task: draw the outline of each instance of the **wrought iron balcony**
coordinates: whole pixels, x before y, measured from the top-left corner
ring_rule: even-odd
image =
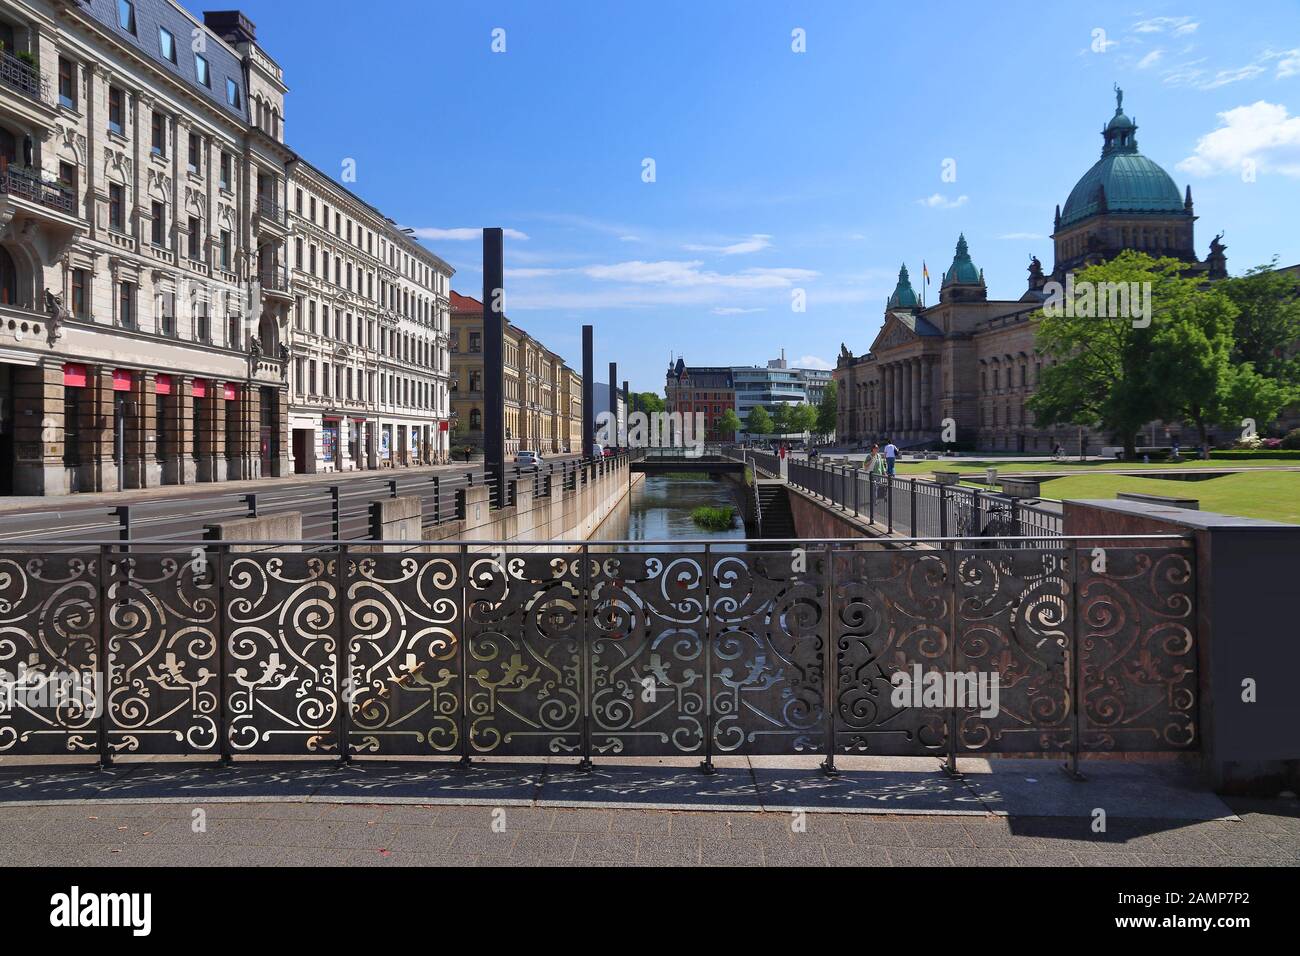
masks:
[[[2,52],[0,56],[0,80],[33,98],[44,101],[48,99],[49,83],[36,67],[7,52]]]
[[[0,193],[12,196],[17,196],[69,215],[75,214],[75,197],[72,191],[61,184],[45,180],[34,173],[13,167],[0,170]]]
[[[288,272],[284,269],[262,269],[257,272],[256,277],[263,291],[287,293],[290,287]]]
[[[283,223],[283,211],[273,197],[263,196],[258,196],[257,199],[259,215],[277,223]]]

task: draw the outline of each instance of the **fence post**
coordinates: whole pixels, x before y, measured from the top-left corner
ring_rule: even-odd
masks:
[[[712,701],[712,662],[714,635],[714,623],[712,613],[712,566],[710,545],[705,544],[703,573],[705,590],[704,607],[706,618],[706,643],[704,649],[704,704],[705,732],[704,736],[705,758],[700,765],[700,770],[706,775],[713,775],[716,771],[712,762],[712,742],[713,724]]]
[[[860,517],[859,508],[859,475],[856,469],[854,469],[852,481],[853,493],[853,511],[855,517]]]
[[[910,530],[909,532],[912,537],[919,537],[917,522],[917,510],[916,477],[910,478],[910,487],[909,491],[910,499]]]
[[[226,579],[227,563],[224,559],[224,546],[219,543],[210,548],[215,566],[215,579],[217,598],[215,630],[217,642],[216,653],[216,665],[218,669],[218,691],[219,697],[217,713],[218,731],[220,735],[219,745],[221,766],[230,766],[233,761],[228,723],[229,716],[227,699],[228,691],[228,663],[226,659],[226,605],[227,596]]]
[[[248,510],[248,517],[258,517],[257,497],[256,493],[250,493],[243,496],[243,500]]]
[[[873,472],[868,472],[868,479],[869,501],[869,515],[871,524],[875,523],[876,478],[877,477]]]
[[[440,493],[440,480],[438,476],[434,476],[430,479],[433,486],[433,498],[434,524],[441,524]]]
[[[351,761],[348,737],[349,711],[351,703],[351,681],[349,636],[347,626],[349,603],[347,599],[348,556],[347,545],[336,541],[336,578],[337,600],[336,609],[338,625],[336,688],[338,696],[338,708],[337,727],[340,763],[347,766]]]
[[[957,542],[945,542],[949,557],[948,572],[948,583],[951,589],[951,598],[949,606],[950,673],[957,674],[957,662],[958,636],[957,632],[958,576]],[[951,778],[960,778],[956,763],[957,742],[959,721],[957,703],[954,698],[948,731],[948,753],[943,772]]]
[[[581,569],[581,616],[578,622],[578,633],[581,669],[579,675],[582,725],[581,734],[582,757],[578,765],[578,771],[586,773],[591,772],[594,766],[591,757],[590,718],[590,649],[588,637],[591,613],[589,545],[583,544],[580,551]]]
[[[894,531],[894,522],[893,518],[894,506],[894,479],[892,475],[886,475],[888,500],[887,498],[888,525],[887,530],[891,535]]]
[[[458,765],[461,769],[468,770],[472,764],[469,718],[469,682],[468,673],[470,664],[469,643],[469,624],[470,604],[468,596],[468,574],[470,570],[468,556],[468,545],[460,544],[459,549],[460,599],[461,616],[459,665],[461,673],[461,706],[460,710],[461,744],[462,753]],[[463,491],[457,491],[458,501],[463,502]]]
[[[97,666],[103,678],[98,703],[100,708],[98,741],[99,765],[101,769],[110,768],[112,761],[108,737],[109,711],[109,700],[111,692],[111,673],[108,663],[108,603],[107,596],[111,547],[101,544],[97,581],[97,613],[98,621]]]
[[[825,589],[825,608],[826,634],[823,643],[823,705],[826,724],[826,757],[820,767],[827,776],[838,775],[834,759],[836,750],[835,731],[835,705],[838,686],[837,675],[837,654],[834,599],[835,583],[834,560],[834,545],[828,541],[826,546]]]
[[[398,483],[396,479],[389,479],[387,483],[389,488],[389,497],[394,499],[398,497],[397,485]]]
[[[129,506],[116,506],[113,512],[117,518],[119,523],[119,540],[129,542],[131,538],[131,518]]]
[[[946,485],[938,485],[940,513],[940,537],[944,538],[948,537],[948,506]]]
[[[1082,713],[1084,704],[1082,694],[1082,665],[1079,654],[1078,581],[1078,563],[1082,552],[1079,542],[1067,543],[1070,568],[1070,603],[1071,641],[1069,671],[1070,698],[1072,706],[1072,744],[1068,763],[1062,768],[1068,777],[1076,781],[1083,781],[1087,778],[1079,771],[1079,757],[1081,749]]]
[[[340,486],[334,485],[329,488],[331,500],[332,522],[332,535],[334,542],[340,540],[341,530],[340,505]]]

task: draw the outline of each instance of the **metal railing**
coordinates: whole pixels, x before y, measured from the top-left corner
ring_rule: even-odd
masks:
[[[7,545],[0,552],[0,671],[8,672],[6,704],[0,711],[0,754],[8,759],[57,754],[112,760],[115,755],[386,757],[425,756],[534,758],[568,753],[587,765],[600,755],[701,757],[707,769],[716,755],[820,754],[829,770],[840,754],[927,755],[1004,754],[1194,751],[1198,700],[1194,549],[1179,535],[1057,538],[1053,548],[970,549],[963,539],[929,540],[927,549],[868,550],[861,539],[761,542],[763,551],[734,551],[709,541],[563,542],[506,542],[385,542],[383,547],[341,544],[313,553],[299,541],[150,541]],[[919,693],[933,681],[980,695],[932,701]],[[49,688],[64,679],[82,694],[54,700]],[[899,699],[900,674],[917,690]]]
[[[49,86],[48,81],[38,68],[5,51],[0,51],[0,80],[35,99],[49,100]]]
[[[257,196],[257,209],[261,217],[279,223],[283,223],[283,212],[280,205],[274,198],[262,195]]]
[[[1061,511],[1043,503],[957,485],[943,485],[921,478],[875,474],[848,466],[797,459],[787,460],[788,484],[821,498],[859,517],[884,526],[886,530],[918,537],[1011,538],[1026,540],[1052,539],[1064,534]]]
[[[0,170],[0,193],[23,198],[51,209],[71,215],[75,212],[75,197],[72,191],[62,184],[46,180],[35,174],[15,167],[11,166]]]

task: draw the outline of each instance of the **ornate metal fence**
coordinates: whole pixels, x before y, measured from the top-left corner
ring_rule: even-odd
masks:
[[[1185,750],[1197,747],[1194,551],[1179,538],[1061,539],[1053,547],[968,549],[954,540],[908,550],[865,550],[861,540],[790,542],[783,550],[739,551],[702,543],[665,542],[648,550],[595,552],[582,545],[504,555],[475,545],[425,545],[426,550],[390,554],[343,544],[328,552],[236,551],[228,544],[171,552],[102,544],[59,554],[37,548],[0,555],[0,669],[7,684],[0,705],[0,755],[123,754],[512,757],[651,755],[780,754],[959,754]],[[998,675],[997,713],[968,703],[899,701],[894,687],[898,676]],[[64,700],[52,690],[68,674],[92,691]]]

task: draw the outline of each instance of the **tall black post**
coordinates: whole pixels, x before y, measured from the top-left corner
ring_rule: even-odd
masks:
[[[582,382],[583,458],[590,459],[594,454],[594,359],[593,326],[585,324],[582,328],[583,368]]]
[[[622,394],[624,406],[624,426],[625,432],[631,428],[631,424],[630,417],[632,410],[629,398],[629,383],[625,379],[622,386]]]
[[[503,337],[504,328],[503,233],[502,228],[484,228],[483,233],[483,319],[484,467],[489,482],[495,482],[499,501],[504,501],[502,479],[504,475],[505,447]]]
[[[608,388],[611,429],[611,437],[610,444],[616,446],[620,445],[619,436],[619,418],[617,402],[617,363],[609,362],[609,379]]]

